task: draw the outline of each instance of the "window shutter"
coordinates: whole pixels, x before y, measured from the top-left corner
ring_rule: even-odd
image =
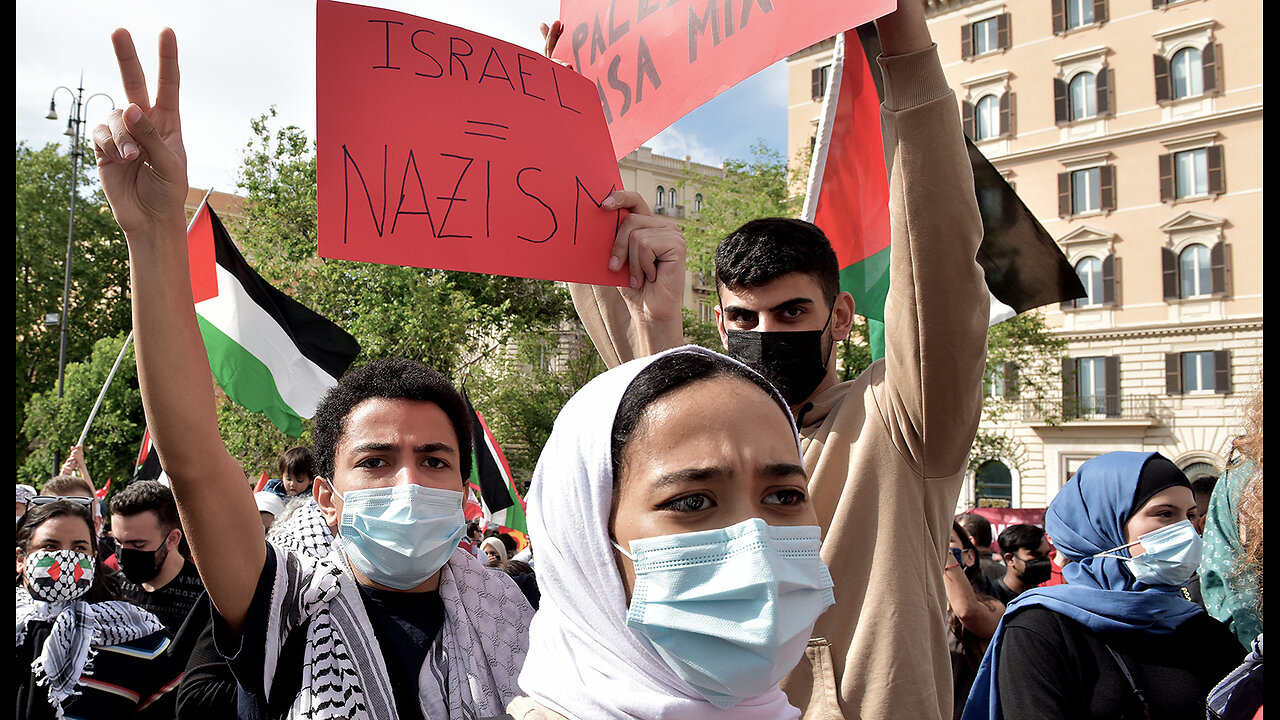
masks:
[[[963,99],[962,104],[962,124],[964,134],[971,140],[976,138],[975,104]]]
[[[1170,101],[1172,95],[1172,88],[1171,77],[1168,59],[1162,55],[1157,54],[1153,56],[1154,60],[1155,90],[1157,103]]]
[[[966,24],[961,27],[962,40],[961,38],[962,59],[969,60],[973,55],[973,24]]]
[[[1055,35],[1064,33],[1066,21],[1065,16],[1065,0],[1052,0],[1052,30]]]
[[[1100,116],[1108,116],[1111,114],[1110,89],[1110,76],[1111,72],[1108,67],[1104,67],[1097,73],[1095,82],[1096,88],[1096,102],[1097,114]]]
[[[1224,151],[1222,145],[1214,145],[1206,148],[1206,159],[1208,182],[1208,189],[1210,194],[1217,195],[1225,193]]]
[[[1055,123],[1060,125],[1068,121],[1067,90],[1067,86],[1064,80],[1060,78],[1054,78],[1054,95]]]
[[[997,49],[1007,49],[1011,47],[1011,38],[1010,17],[1010,13],[1004,13],[997,17]]]
[[[1017,384],[1018,382],[1018,368],[1015,362],[1005,362],[1003,366],[1004,382],[1004,399],[1008,400],[1017,399],[1019,395]]]
[[[1111,165],[1104,165],[1099,167],[1101,203],[1101,209],[1105,211],[1112,211],[1116,209],[1116,203],[1115,166]]]
[[[999,136],[1006,137],[1011,134],[1012,118],[1011,120],[1012,110],[1012,92],[1006,92],[1000,97],[999,104]]]
[[[1212,41],[1202,49],[1203,90],[1206,95],[1216,94],[1219,62],[1217,58],[1217,46]]]
[[[1226,295],[1225,271],[1226,267],[1226,246],[1224,242],[1220,241],[1210,248],[1211,282],[1211,293],[1216,296]]]
[[[1159,157],[1159,174],[1160,196],[1161,202],[1171,202],[1174,198],[1175,191],[1173,154],[1164,154]]]
[[[1122,405],[1120,393],[1120,380],[1119,376],[1120,358],[1116,356],[1107,356],[1104,361],[1105,369],[1105,391],[1106,395],[1105,402],[1106,407],[1105,412],[1108,417],[1120,417]]]
[[[817,100],[822,99],[824,92],[822,77],[822,68],[814,68],[811,72],[811,79],[812,99]]]
[[[1100,24],[1105,23],[1109,20],[1108,13],[1108,4],[1107,0],[1094,0],[1093,5],[1094,22]]]
[[[1073,419],[1079,415],[1079,407],[1077,381],[1077,371],[1076,360],[1072,358],[1062,358],[1063,399],[1063,419]]]
[[[1180,298],[1179,285],[1179,279],[1177,257],[1169,247],[1161,247],[1163,283],[1163,297],[1165,301]]]
[[[1069,217],[1072,213],[1070,172],[1058,173],[1058,205],[1060,217]]]
[[[1220,394],[1226,394],[1231,392],[1229,357],[1229,351],[1225,350],[1214,351],[1214,392]]]
[[[1102,274],[1103,294],[1102,301],[1104,305],[1116,305],[1115,278],[1115,265],[1116,259],[1114,253],[1107,255],[1102,262]]]
[[[1181,355],[1178,353],[1165,353],[1165,362],[1166,392],[1170,395],[1178,395],[1182,394],[1181,368]]]

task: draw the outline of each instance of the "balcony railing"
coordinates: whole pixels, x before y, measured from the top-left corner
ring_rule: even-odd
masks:
[[[1066,421],[1096,419],[1142,420],[1151,419],[1162,421],[1171,415],[1171,410],[1162,404],[1158,395],[1121,394],[1115,395],[1098,394],[1038,401],[1024,400],[1015,402],[1010,415],[1020,420],[1032,422],[1059,419]]]

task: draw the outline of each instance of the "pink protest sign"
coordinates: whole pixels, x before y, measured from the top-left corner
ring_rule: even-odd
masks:
[[[621,214],[599,208],[601,200],[622,186],[595,86],[582,76],[534,52],[471,31],[403,13],[328,0],[317,1],[317,160],[319,255],[330,258],[608,285],[628,285],[628,269],[609,273],[607,264]]]
[[[623,157],[686,114],[765,67],[808,46],[886,14],[897,8],[894,0],[630,0],[561,0],[560,19],[565,27],[553,56],[569,62],[593,82],[607,119],[616,157]]]

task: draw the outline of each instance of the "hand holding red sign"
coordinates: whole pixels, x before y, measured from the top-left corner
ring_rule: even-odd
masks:
[[[896,0],[814,0],[778,2],[771,0],[561,0],[561,18],[566,39],[554,54],[593,81],[607,121],[617,159],[624,156],[692,110],[774,62],[808,46],[890,12],[897,6]]]
[[[460,28],[398,12],[324,0],[317,5],[317,170],[320,255],[324,257],[609,285],[629,285],[628,269],[607,266],[611,244],[622,221],[622,211],[601,209],[603,200],[622,185],[596,91],[584,77],[534,52]]]

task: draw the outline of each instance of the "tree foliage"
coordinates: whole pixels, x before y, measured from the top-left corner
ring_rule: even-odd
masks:
[[[36,150],[19,141],[16,146],[15,175],[15,443],[16,466],[22,467],[33,453],[67,453],[60,442],[45,450],[54,439],[36,422],[28,422],[30,400],[39,393],[56,399],[60,337],[60,327],[43,325],[45,313],[61,313],[65,277],[73,161],[69,149],[50,144]],[[128,286],[127,247],[93,173],[92,151],[84,144],[78,169],[69,299],[66,365],[87,361],[99,340],[119,335],[131,327],[130,307],[125,293]],[[64,372],[64,392],[71,392],[70,372]],[[41,419],[50,422],[49,407],[41,407]],[[64,422],[74,426],[75,420],[67,415]]]

